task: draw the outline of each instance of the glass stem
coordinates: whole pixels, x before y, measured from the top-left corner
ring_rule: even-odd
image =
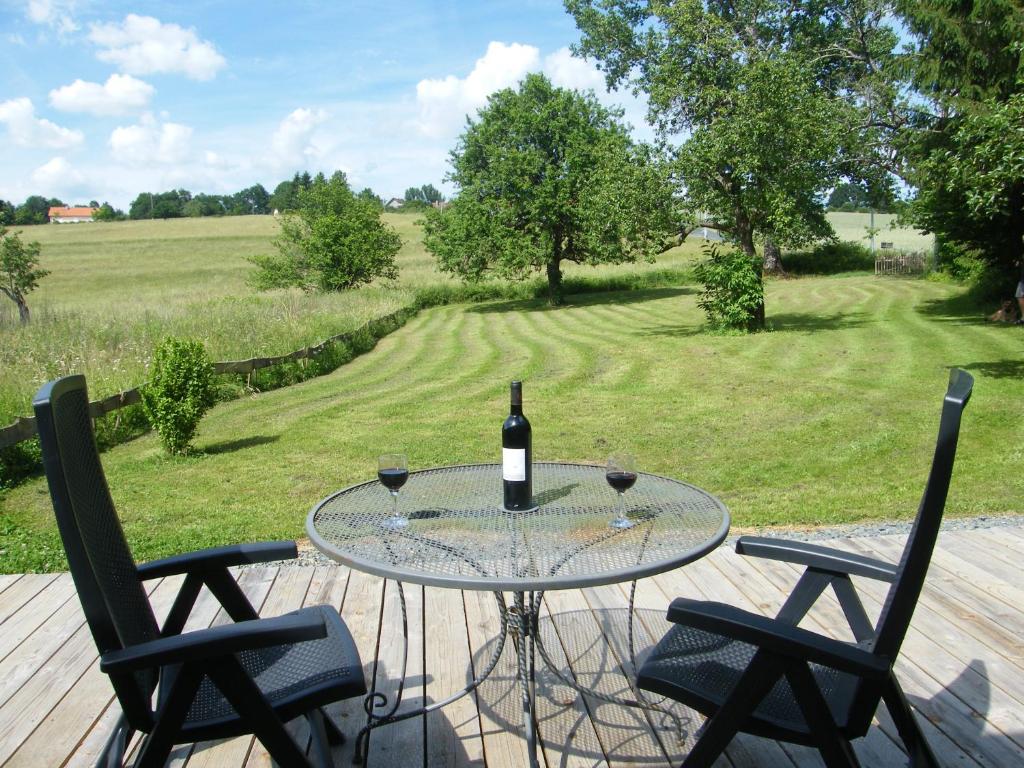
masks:
[[[398,519],[398,490],[391,490],[390,492],[392,496],[393,504],[393,518]]]
[[[618,493],[618,516],[620,520],[626,519],[625,518],[624,492],[620,491]]]

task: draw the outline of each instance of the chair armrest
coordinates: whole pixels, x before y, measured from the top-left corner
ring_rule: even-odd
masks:
[[[810,567],[828,572],[866,577],[890,583],[895,581],[898,567],[887,562],[810,543],[765,537],[754,537],[744,536],[737,541],[736,552],[740,554],[787,562]]]
[[[763,648],[781,656],[807,661],[850,673],[871,678],[881,678],[887,675],[891,665],[888,660],[850,644],[726,604],[677,598],[669,606],[667,617],[670,621],[721,635]]]
[[[100,671],[109,674],[121,674],[165,665],[210,659],[252,649],[324,638],[328,632],[323,616],[319,611],[308,610],[279,617],[240,622],[157,639],[103,654],[100,659]]]
[[[232,566],[279,560],[294,559],[297,555],[297,544],[293,541],[279,541],[232,545],[207,549],[182,554],[163,559],[140,564],[137,568],[140,579],[145,580],[192,572],[225,568]]]

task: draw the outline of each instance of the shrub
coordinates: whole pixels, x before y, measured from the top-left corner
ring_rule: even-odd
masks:
[[[156,349],[149,381],[141,388],[142,403],[149,421],[156,430],[165,449],[172,454],[186,453],[202,415],[214,403],[213,365],[201,342],[168,337]]]
[[[704,245],[706,260],[695,267],[694,272],[696,280],[705,286],[697,302],[699,307],[704,310],[711,325],[719,328],[752,329],[758,307],[763,306],[763,286],[758,267],[759,259],[748,256],[738,249],[721,250],[715,245]]]
[[[874,257],[869,248],[857,243],[847,241],[823,243],[809,250],[787,253],[785,257],[786,271],[792,275],[831,275],[845,272],[864,271],[874,271]]]

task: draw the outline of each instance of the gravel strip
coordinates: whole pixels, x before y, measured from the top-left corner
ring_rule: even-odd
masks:
[[[726,540],[726,546],[732,546],[741,535],[756,535],[803,541],[819,541],[849,537],[869,537],[910,533],[912,521],[884,522],[852,524],[829,527],[809,528],[793,528],[781,527],[735,530]],[[1004,515],[961,518],[952,518],[943,520],[941,531],[957,531],[1009,527],[1024,528],[1024,515]],[[294,559],[258,564],[258,567],[284,566],[301,567],[330,565],[334,562],[314,548],[308,540],[298,540],[298,557]]]

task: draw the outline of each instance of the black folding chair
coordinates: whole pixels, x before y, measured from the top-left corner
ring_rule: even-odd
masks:
[[[953,467],[962,412],[972,394],[973,378],[964,371],[953,369],[944,399],[935,454],[923,497],[901,560],[897,565],[812,544],[757,537],[741,537],[736,552],[807,566],[805,571],[775,619],[724,604],[678,598],[671,603],[667,617],[674,624],[641,667],[638,680],[640,687],[682,702],[710,717],[682,768],[710,767],[738,731],[816,747],[829,768],[859,766],[850,741],[866,734],[880,700],[884,701],[909,754],[910,766],[938,766],[892,670],[922,588],[941,521]],[[832,587],[857,642],[843,642],[796,626],[824,591]],[[871,578],[892,584],[877,622],[873,627],[849,577]]]
[[[109,675],[123,714],[97,765],[121,766],[127,745],[135,731],[145,734],[134,766],[163,766],[174,744],[254,734],[281,766],[311,766],[311,761],[283,724],[303,714],[310,723],[311,755],[319,766],[331,765],[330,744],[342,741],[342,734],[320,708],[331,702],[365,694],[366,688],[357,647],[337,611],[327,606],[313,606],[280,617],[261,619],[227,570],[230,566],[296,557],[295,542],[278,542],[221,547],[135,565],[109,494],[92,431],[84,376],[72,376],[46,384],[35,396],[34,405],[45,469],[58,526],[81,603],[100,654],[100,669]],[[235,623],[181,634],[202,586],[206,585]],[[142,582],[183,573],[185,578],[162,629],[157,623]]]

